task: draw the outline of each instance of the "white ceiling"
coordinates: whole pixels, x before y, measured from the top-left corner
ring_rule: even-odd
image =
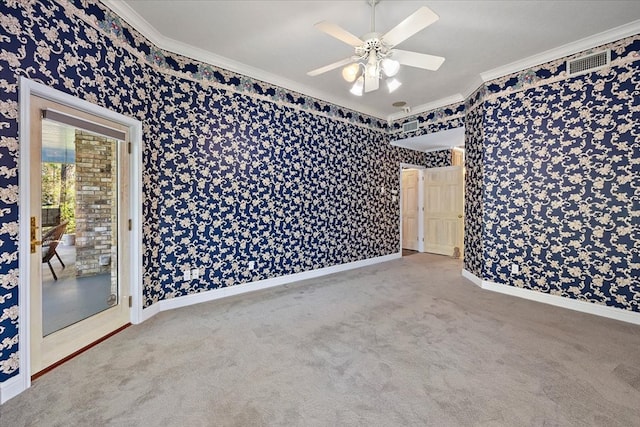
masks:
[[[349,84],[342,79],[338,69],[316,77],[308,77],[305,72],[353,55],[352,48],[315,29],[312,25],[326,19],[361,37],[370,30],[370,7],[366,0],[340,1],[218,1],[103,0],[103,2],[160,47],[200,59],[328,101],[382,118],[402,116],[404,112],[390,104],[404,100],[415,112],[461,100],[481,83],[481,76],[516,70],[593,46],[593,36],[606,31],[595,39],[606,41],[640,32],[640,1],[421,1],[381,0],[376,9],[376,31],[384,33],[422,6],[428,6],[440,16],[440,20],[399,45],[399,49],[444,56],[447,61],[435,72],[403,66],[398,76],[404,85],[391,95],[384,88],[357,98],[349,93]]]
[[[425,134],[418,136],[409,137],[404,139],[396,140],[390,142],[391,145],[407,148],[418,151],[426,152],[433,151],[445,150],[457,147],[463,147],[465,144],[465,126],[446,130],[433,133]]]

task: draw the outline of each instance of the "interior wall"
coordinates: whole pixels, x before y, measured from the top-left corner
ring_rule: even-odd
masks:
[[[484,178],[483,211],[484,279],[599,304],[640,312],[640,228],[640,142],[638,97],[640,93],[640,60],[625,61],[619,57],[616,65],[596,72],[516,92],[487,97],[484,103]],[[511,273],[511,263],[519,264],[519,273]]]
[[[425,155],[387,145],[397,135],[401,121],[388,128],[385,122],[180,56],[161,51],[104,9],[96,0],[62,2],[39,0],[29,3],[4,3],[0,26],[4,39],[0,53],[0,246],[0,383],[18,371],[18,206],[18,111],[17,78],[21,75],[143,121],[143,232],[144,306],[160,300],[221,287],[398,252],[399,206],[375,189],[397,186],[397,169],[400,161],[434,167],[450,165],[449,151]],[[466,202],[465,268],[482,278],[638,311],[638,254],[637,216],[640,184],[631,169],[638,167],[638,54],[637,36],[612,44],[615,68],[566,81],[562,76],[564,59],[487,83],[476,95],[483,105],[467,112],[463,102],[419,115],[422,133],[463,126],[468,128],[467,171]],[[503,253],[521,259],[521,277],[504,276]],[[178,271],[188,265],[205,269],[202,279],[181,283]],[[529,143],[512,161],[510,148]],[[521,196],[509,201],[509,190],[519,188]],[[575,237],[584,239],[584,248],[572,246]],[[247,270],[249,259],[257,262],[256,270]],[[542,181],[525,188],[533,179]],[[596,107],[602,101],[607,111]],[[581,238],[574,228],[584,230]],[[472,259],[473,248],[480,249]]]
[[[464,223],[464,252],[463,256],[464,268],[478,277],[483,277],[483,205],[482,201],[484,181],[483,172],[483,126],[484,108],[481,100],[482,88],[473,94],[467,101],[465,132],[465,187],[464,202],[465,206]]]
[[[636,171],[640,162],[640,112],[637,101],[640,90],[640,34],[592,50],[611,49],[612,66],[568,79],[565,73],[566,60],[586,54],[582,52],[487,82],[466,99],[464,113],[466,134],[465,227],[465,269],[484,280],[638,312],[640,303],[640,251],[638,234],[640,189],[640,175]],[[423,133],[437,132],[428,125],[459,119],[455,106],[449,106],[393,122],[392,132],[399,132],[403,123],[422,117]],[[511,264],[519,264],[519,273],[511,274]]]
[[[0,26],[3,38],[0,55],[0,222],[0,383],[18,373],[18,238],[18,79],[21,75],[143,122],[143,303],[145,307],[165,299],[399,252],[399,204],[392,201],[390,190],[381,195],[380,187],[396,188],[398,165],[403,162],[433,167],[448,163],[448,153],[425,154],[390,146],[386,122],[158,49],[104,8],[97,0],[74,0],[69,2],[41,1],[4,3]],[[201,278],[182,282],[180,269],[200,267]],[[248,262],[255,261],[255,268],[250,271]]]

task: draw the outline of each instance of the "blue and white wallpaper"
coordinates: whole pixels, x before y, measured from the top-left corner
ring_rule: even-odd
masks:
[[[0,219],[0,383],[19,372],[18,311],[18,77],[23,76],[143,121],[143,306],[147,307],[165,299],[399,252],[399,207],[388,191],[383,195],[379,188],[399,188],[399,164],[403,162],[433,166],[449,165],[448,153],[425,154],[390,146],[386,122],[156,48],[94,0],[60,1],[50,0],[6,1],[0,7]],[[180,280],[181,268],[203,268],[202,278],[186,282]],[[252,271],[247,268],[251,260],[257,265]]]
[[[399,250],[399,207],[379,187],[399,188],[398,163],[405,162],[433,167],[450,165],[449,152],[422,154],[390,146],[389,141],[398,138],[402,121],[389,123],[181,56],[160,50],[94,0],[4,0],[0,6],[0,305],[0,382],[17,374],[19,357],[18,323],[18,76],[23,76],[143,121],[143,230],[144,308],[164,299],[394,253]],[[640,36],[634,36],[610,44],[614,66],[567,80],[564,71],[564,58],[483,84],[467,101],[417,115],[422,134],[466,125],[466,170],[465,268],[483,279],[639,312],[640,127]],[[205,273],[200,279],[188,282],[179,281],[180,269],[199,266]],[[521,273],[511,276],[508,267],[512,261],[521,265]],[[255,261],[256,269],[248,270],[249,261]]]
[[[475,102],[476,96],[483,91],[479,90],[470,96],[466,105],[465,140],[465,197],[464,201],[465,209],[464,232],[464,253],[463,257],[465,269],[478,277],[482,277],[483,253],[482,213],[483,173],[483,121],[484,111],[482,103]]]
[[[483,278],[491,281],[640,312],[640,138],[640,63],[636,61],[619,61],[615,66],[581,76],[513,93],[487,97],[484,103],[483,144],[484,159],[483,238]],[[520,273],[512,275],[509,270],[512,262],[520,264]]]
[[[640,313],[640,122],[640,34],[484,83],[466,99],[463,110],[451,106],[424,113],[392,123],[390,130],[392,136],[398,132],[403,122],[419,119],[422,133],[429,133],[428,124],[435,121],[442,123],[459,120],[463,111],[466,133],[465,244],[464,267],[479,278],[510,286],[515,286]],[[606,48],[611,49],[611,66],[584,75],[568,78],[565,71],[566,60]],[[509,273],[512,262],[521,266],[518,274]]]
[[[432,110],[427,112],[412,115],[392,122],[389,127],[389,133],[391,141],[434,133],[450,129],[461,127],[465,125],[465,102],[460,102]],[[407,135],[403,134],[402,127],[403,124],[414,120],[418,122],[418,128],[414,131]]]

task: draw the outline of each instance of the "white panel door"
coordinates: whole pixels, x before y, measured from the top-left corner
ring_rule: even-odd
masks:
[[[463,253],[463,231],[464,193],[463,166],[452,166],[448,167],[428,169],[424,171],[424,250],[428,252],[452,256],[456,247]]]
[[[402,222],[402,243],[403,249],[418,250],[418,238],[419,240],[418,227],[419,220],[418,211],[418,183],[419,174],[418,170],[412,169],[402,171]]]

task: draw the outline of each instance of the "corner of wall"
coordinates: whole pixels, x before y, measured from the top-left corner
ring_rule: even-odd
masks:
[[[23,372],[16,375],[1,383],[0,384],[0,405],[6,402],[24,391],[28,388],[28,384],[26,384]]]

